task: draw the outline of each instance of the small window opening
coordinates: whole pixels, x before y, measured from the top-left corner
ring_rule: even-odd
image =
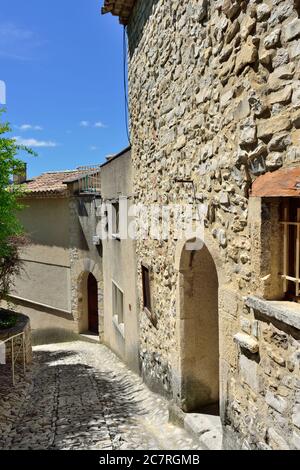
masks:
[[[300,302],[300,198],[294,197],[296,198],[287,198],[282,201],[280,209],[281,215],[281,222],[283,229],[283,271],[282,275],[283,281],[283,288],[285,295],[285,299]]]
[[[119,324],[123,324],[124,322],[124,297],[123,293],[113,281],[112,285],[113,295],[113,314],[117,319]]]
[[[151,299],[150,280],[150,273],[148,268],[144,266],[142,266],[142,274],[143,294],[143,300],[144,308],[148,310],[151,314]]]
[[[113,234],[115,237],[119,237],[120,227],[120,215],[119,202],[114,202],[116,203],[112,203],[112,210],[113,228]]]

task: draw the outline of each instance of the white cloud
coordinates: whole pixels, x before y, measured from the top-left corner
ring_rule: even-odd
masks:
[[[93,145],[91,147],[90,145],[90,150],[93,151],[99,150],[98,149],[98,147]]]
[[[34,32],[28,29],[21,27],[14,23],[10,22],[0,22],[0,57],[11,59],[19,60],[23,61],[32,60],[34,55],[35,51],[43,45],[44,45],[44,41],[41,41]]]
[[[27,40],[33,37],[35,35],[32,31],[21,28],[20,28],[13,23],[9,22],[5,22],[0,24],[0,37],[5,40],[11,39],[9,40]]]
[[[99,128],[107,128],[107,126],[103,123],[100,121],[96,122],[94,125],[94,127]]]
[[[88,127],[101,128],[107,128],[107,127],[102,121],[98,121],[93,124],[88,121],[84,120],[82,121],[81,121],[79,125],[86,128]]]
[[[14,126],[18,129],[22,131],[26,131],[31,130],[38,131],[43,130],[43,127],[38,125],[24,124],[23,124],[19,126]]]
[[[57,147],[58,143],[51,141],[42,141],[32,138],[25,139],[19,136],[14,136],[16,137],[13,137],[18,145],[21,145],[34,148],[50,148]]]

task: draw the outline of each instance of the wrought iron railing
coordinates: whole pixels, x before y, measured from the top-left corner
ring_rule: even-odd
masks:
[[[81,177],[79,180],[79,193],[100,193],[101,189],[100,169],[100,165],[96,166],[83,166],[78,168],[78,170],[87,173]]]
[[[15,371],[16,363],[21,353],[22,355],[22,360],[24,376],[26,375],[26,357],[25,336],[25,332],[22,332],[13,336],[12,336],[5,340],[1,340],[0,344],[5,345],[5,348],[7,343],[11,343],[11,358],[12,380],[13,386],[15,386]],[[21,344],[16,345],[15,340],[17,338],[21,338]]]

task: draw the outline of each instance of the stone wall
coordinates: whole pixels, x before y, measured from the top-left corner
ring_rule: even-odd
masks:
[[[203,204],[206,212],[204,240],[215,261],[219,280],[220,394],[222,419],[227,431],[226,446],[251,448],[268,446],[272,448],[299,447],[299,439],[290,440],[299,423],[297,418],[292,421],[292,406],[299,412],[295,400],[295,381],[290,381],[288,367],[277,364],[274,358],[266,359],[270,348],[287,363],[287,356],[299,350],[299,339],[296,333],[285,333],[284,325],[274,326],[272,322],[249,318],[249,311],[243,300],[250,294],[266,295],[270,300],[278,295],[278,285],[267,286],[268,273],[272,271],[272,256],[262,258],[263,247],[267,247],[270,234],[263,226],[261,204],[249,206],[249,190],[255,178],[266,171],[273,171],[283,166],[297,165],[300,161],[300,24],[298,3],[291,0],[258,1],[212,0],[169,1],[157,0],[137,0],[128,28],[129,48],[129,80],[134,188],[136,200],[146,205],[191,202]],[[141,305],[140,323],[142,371],[148,384],[181,403],[184,342],[178,329],[181,305],[178,286],[181,281],[181,266],[176,270],[176,255],[178,244],[177,240],[159,241],[148,239],[137,243],[139,297],[141,298],[141,262],[151,266],[152,290],[157,327],[150,322]],[[261,344],[261,354],[251,349],[253,342]],[[191,185],[180,183],[179,178],[193,181],[195,196]],[[271,374],[267,374],[266,363],[270,360],[274,366]],[[260,376],[268,377],[268,384],[257,385]],[[274,394],[275,389],[283,394],[280,399]],[[288,403],[287,408],[279,406],[283,400]],[[242,378],[242,370],[252,376]],[[282,366],[285,373],[275,372]]]

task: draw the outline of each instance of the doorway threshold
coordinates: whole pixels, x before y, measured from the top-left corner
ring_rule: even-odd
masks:
[[[221,420],[219,415],[216,414],[209,409],[198,413],[184,413],[179,407],[172,402],[169,406],[169,421],[178,426],[183,428],[195,438],[199,441],[202,447],[207,450],[222,450],[223,433]]]
[[[100,343],[99,335],[95,333],[88,331],[84,333],[81,333],[80,336],[83,341],[85,341],[95,343]]]

